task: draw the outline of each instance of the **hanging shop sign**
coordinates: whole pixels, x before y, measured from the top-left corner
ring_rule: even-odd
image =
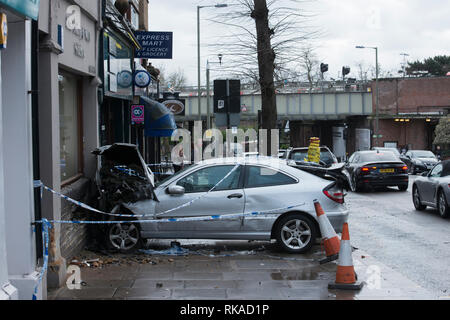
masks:
[[[125,70],[120,72],[119,73],[117,77],[117,83],[119,87],[123,88],[127,88],[131,87],[133,80],[132,73],[129,71]]]
[[[143,124],[145,119],[144,110],[144,105],[132,105],[131,108],[131,120],[132,124]]]
[[[3,5],[2,4],[19,13],[34,20],[38,20],[40,0],[0,0],[0,5]]]
[[[175,115],[184,116],[185,114],[185,101],[184,99],[182,100],[159,100],[162,104],[166,106],[169,110],[171,112]]]
[[[147,59],[172,59],[173,43],[173,32],[136,31],[135,36],[142,48],[141,50],[136,50],[136,58]]]
[[[7,21],[7,17],[5,13],[0,13],[0,49],[6,49],[7,45],[8,28]]]
[[[149,86],[151,83],[151,76],[147,71],[143,70],[139,70],[135,72],[134,79],[134,83],[137,87],[141,88],[145,88]]]

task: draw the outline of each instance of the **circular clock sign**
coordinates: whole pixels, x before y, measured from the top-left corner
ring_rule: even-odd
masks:
[[[129,88],[132,84],[133,79],[132,77],[132,73],[129,71],[123,71],[119,73],[117,77],[117,84],[122,88]]]
[[[145,88],[149,86],[151,82],[151,77],[149,73],[147,71],[143,70],[135,71],[134,82],[136,86],[141,88]]]

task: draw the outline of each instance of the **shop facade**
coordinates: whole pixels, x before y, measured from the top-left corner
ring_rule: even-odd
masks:
[[[77,10],[73,12],[73,2],[64,0],[56,1],[42,0],[40,5],[41,9],[39,24],[39,125],[40,180],[47,186],[70,197],[82,201],[88,201],[97,166],[97,160],[90,152],[99,146],[99,89],[101,82],[99,75],[99,60],[100,30],[102,26],[100,1],[77,1]],[[66,279],[66,260],[73,258],[85,245],[88,233],[84,226],[55,225],[51,232],[50,258],[48,276],[48,287],[60,287]],[[42,201],[42,216],[48,219],[59,220],[71,220],[74,216],[79,217],[71,204],[45,192]],[[74,14],[78,14],[79,26],[69,21]]]
[[[36,236],[32,224],[36,218],[35,197],[33,183],[34,176],[33,127],[33,108],[36,101],[34,93],[35,87],[34,77],[36,73],[34,66],[33,56],[35,47],[35,34],[39,10],[39,1],[10,1],[0,0],[1,31],[0,40],[0,186],[0,300],[16,299],[31,300],[36,286],[38,286],[38,299],[45,298],[45,284],[38,285],[41,257],[39,247],[40,238]]]

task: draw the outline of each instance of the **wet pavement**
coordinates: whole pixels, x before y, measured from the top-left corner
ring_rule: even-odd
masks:
[[[228,241],[187,241],[179,240],[182,248],[190,250],[188,256],[173,256],[140,254],[134,255],[111,254],[107,255],[83,251],[83,256],[77,257],[78,261],[99,259],[80,269],[82,284],[79,288],[63,288],[49,291],[48,300],[122,300],[126,299],[151,300],[171,299],[176,300],[346,300],[418,300],[435,298],[431,293],[373,258],[360,250],[353,251],[354,266],[360,281],[366,281],[365,285],[361,291],[328,290],[328,282],[334,282],[337,262],[320,265],[318,261],[324,257],[320,244],[315,246],[308,255],[296,255],[284,254],[276,251],[273,244],[266,242]],[[151,241],[149,245],[152,250],[164,250],[170,248],[170,241]]]

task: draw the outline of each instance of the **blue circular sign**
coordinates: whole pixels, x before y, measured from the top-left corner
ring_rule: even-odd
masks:
[[[136,71],[134,77],[134,82],[136,86],[141,88],[145,88],[149,86],[151,82],[151,76],[147,71],[143,70],[138,70],[140,71]]]

